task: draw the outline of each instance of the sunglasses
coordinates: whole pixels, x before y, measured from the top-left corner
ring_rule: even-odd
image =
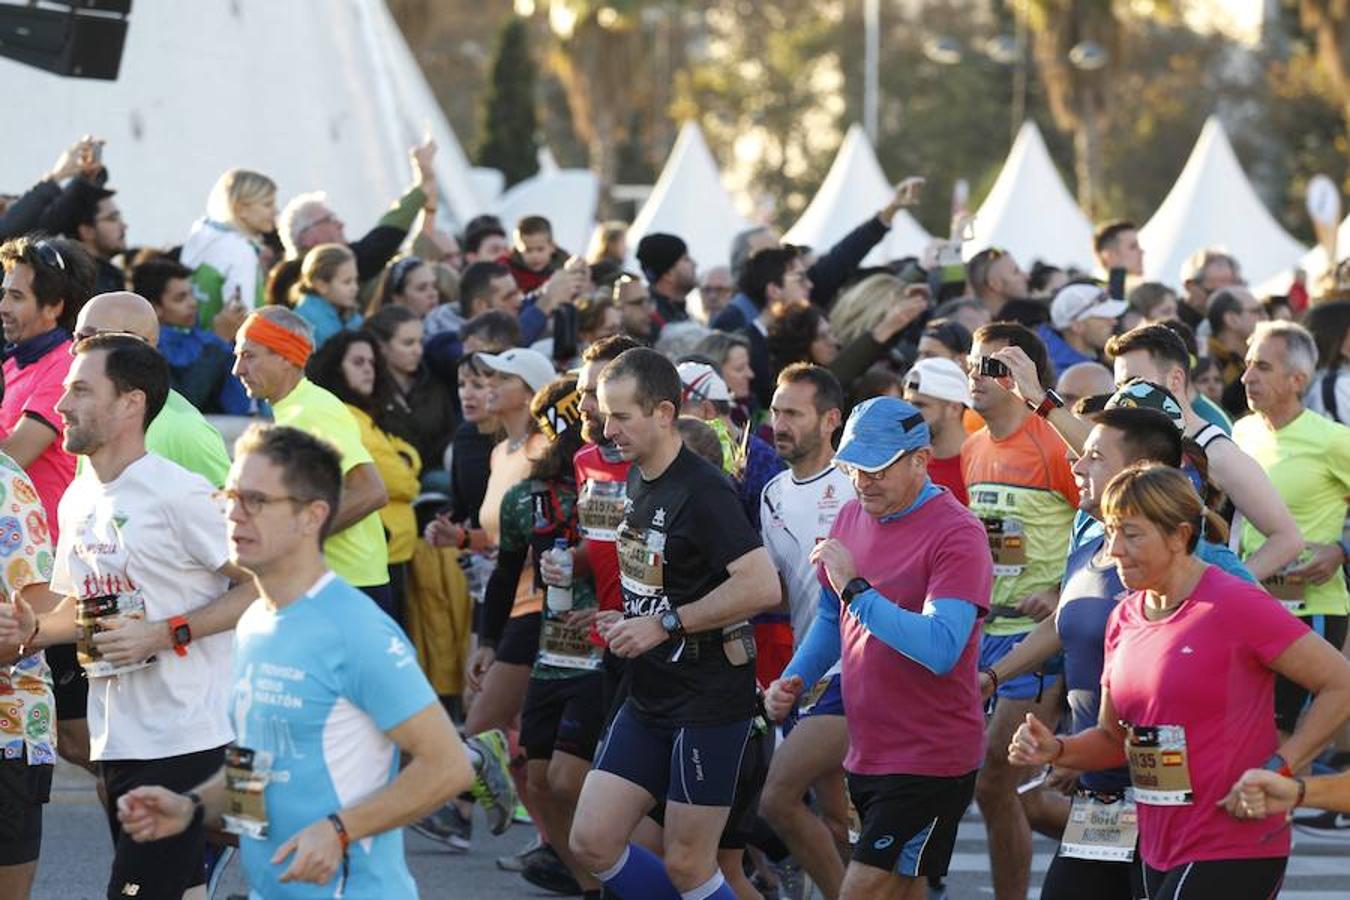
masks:
[[[103,336],[127,338],[131,338],[143,344],[150,344],[141,334],[124,330],[105,330],[85,328],[76,331],[69,349],[69,353],[73,357],[78,355],[87,341],[93,338]]]

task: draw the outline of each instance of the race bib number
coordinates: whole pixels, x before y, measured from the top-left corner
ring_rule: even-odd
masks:
[[[620,529],[617,536],[617,551],[622,587],[626,592],[643,597],[660,596],[664,589],[664,533],[650,532],[644,537],[625,528]]]
[[[1289,611],[1295,613],[1301,612],[1305,607],[1305,596],[1306,582],[1301,578],[1292,578],[1284,571],[1280,571],[1269,576],[1261,582],[1262,586]]]
[[[1138,835],[1137,805],[1128,796],[1114,801],[1102,799],[1090,794],[1079,794],[1073,798],[1069,819],[1064,831],[1058,854],[1066,857],[1098,861],[1129,862],[1133,861]]]
[[[137,591],[129,594],[113,594],[80,599],[77,603],[76,614],[77,639],[76,643],[77,657],[89,678],[106,678],[142,669],[154,663],[155,657],[127,665],[116,665],[104,659],[93,639],[95,634],[113,630],[133,620],[146,619],[144,597]]]
[[[1161,806],[1184,806],[1193,803],[1193,794],[1188,765],[1188,754],[1184,728],[1180,726],[1161,725],[1148,727],[1132,726],[1127,730],[1126,745],[1128,765],[1136,802],[1143,804]]]
[[[546,609],[541,630],[540,649],[538,660],[541,664],[559,668],[593,670],[599,669],[602,661],[599,649],[590,642],[588,629],[571,627],[565,623],[566,614],[558,614]]]
[[[268,778],[267,755],[232,743],[225,750],[225,778],[226,806],[223,816],[223,830],[233,834],[264,840],[269,833],[264,792]]]
[[[987,535],[994,564],[992,573],[996,576],[1013,576],[1020,575],[1024,569],[1027,561],[1026,539],[1022,522],[1016,519],[1000,517],[981,518]]]
[[[587,481],[580,491],[577,502],[578,522],[582,535],[589,540],[614,542],[619,527],[623,520],[627,485],[623,481],[609,482]]]

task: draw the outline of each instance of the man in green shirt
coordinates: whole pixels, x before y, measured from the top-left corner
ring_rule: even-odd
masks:
[[[342,402],[332,394],[306,380],[302,369],[312,349],[310,324],[286,307],[267,306],[249,315],[236,336],[234,374],[239,377],[250,397],[271,403],[276,424],[297,428],[334,445],[341,457],[343,472],[341,501],[324,547],[329,566],[342,578],[371,596],[387,613],[394,614],[393,596],[389,585],[387,543],[377,512],[388,502],[387,490],[368,450],[362,444],[358,424]]]
[[[1234,442],[1261,465],[1290,510],[1306,541],[1298,559],[1262,581],[1271,594],[1337,648],[1344,646],[1350,602],[1345,579],[1346,548],[1342,538],[1350,489],[1350,430],[1305,408],[1303,399],[1316,367],[1317,351],[1313,337],[1306,329],[1290,322],[1259,322],[1246,352],[1246,370],[1241,378],[1252,414],[1237,421],[1233,434]],[[1276,721],[1283,734],[1291,733],[1307,698],[1307,691],[1281,677],[1276,683]],[[1266,538],[1249,523],[1243,523],[1240,546],[1244,557],[1261,549]]]
[[[145,436],[148,450],[204,477],[217,488],[222,487],[230,466],[230,459],[221,434],[185,397],[170,389],[165,405],[149,426]],[[160,326],[152,305],[142,297],[130,292],[113,292],[95,296],[83,307],[77,320],[74,336],[77,340],[101,332],[116,331],[136,334],[157,348]]]

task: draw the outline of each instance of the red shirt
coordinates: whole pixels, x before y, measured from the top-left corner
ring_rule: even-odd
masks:
[[[1184,604],[1169,617],[1155,622],[1145,618],[1143,592],[1131,592],[1112,610],[1105,633],[1103,683],[1118,719],[1139,726],[1179,726],[1184,729],[1186,754],[1193,799],[1189,806],[1139,805],[1140,853],[1149,866],[1162,871],[1195,861],[1282,857],[1290,853],[1290,828],[1281,827],[1279,815],[1259,820],[1234,819],[1218,804],[1246,769],[1262,767],[1279,746],[1274,717],[1274,672],[1268,664],[1310,630],[1259,587],[1210,566]]]
[[[59,538],[58,507],[62,496],[75,476],[76,458],[62,448],[64,425],[55,408],[64,391],[64,379],[73,361],[70,353],[71,341],[67,340],[54,347],[32,364],[21,367],[13,356],[3,363],[4,395],[0,403],[0,430],[6,438],[12,434],[25,416],[36,417],[55,431],[55,439],[25,469],[36,490],[47,517],[53,547]]]
[[[960,453],[953,456],[940,459],[935,456],[931,456],[927,469],[930,479],[939,486],[946,487],[963,506],[969,506],[969,501],[962,469],[962,458]]]
[[[623,602],[620,587],[618,557],[614,531],[622,519],[628,475],[631,465],[610,448],[591,444],[578,451],[574,457],[575,478],[579,487],[577,507],[579,526],[595,586],[599,610],[604,611],[623,611]],[[603,642],[593,627],[591,637],[594,643],[603,646]]]

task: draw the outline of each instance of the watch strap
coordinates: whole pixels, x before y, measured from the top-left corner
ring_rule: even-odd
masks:
[[[1046,389],[1045,394],[1039,405],[1034,408],[1034,413],[1041,418],[1046,418],[1055,409],[1064,408],[1065,404],[1063,399],[1057,392],[1052,389]]]
[[[852,599],[859,594],[871,589],[871,585],[865,578],[859,577],[855,577],[846,584],[841,594],[841,599],[845,605],[851,603]]]
[[[187,645],[190,644],[192,639],[190,626],[188,620],[185,616],[179,615],[169,619],[169,626],[174,652],[179,656],[187,656]]]

